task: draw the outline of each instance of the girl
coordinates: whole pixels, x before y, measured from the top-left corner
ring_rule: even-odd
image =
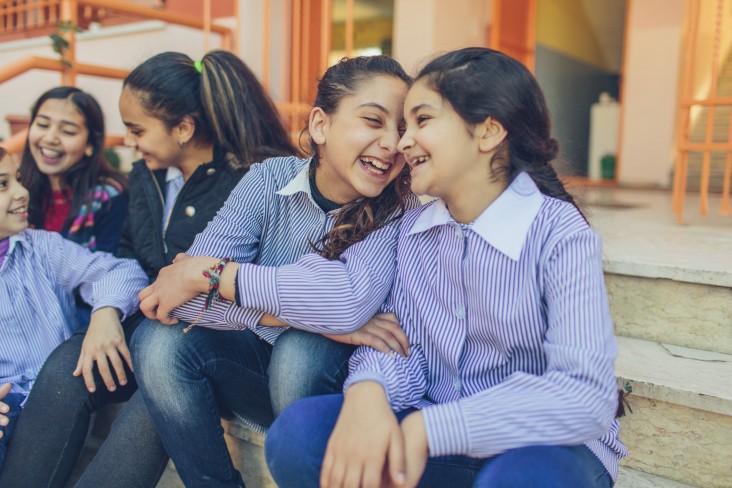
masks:
[[[468,47],[436,58],[422,70],[404,102],[408,129],[399,143],[410,167],[413,191],[438,197],[432,204],[407,214],[402,220],[397,252],[396,279],[385,309],[395,313],[413,345],[410,357],[395,358],[361,347],[351,360],[345,395],[322,396],[301,401],[284,412],[271,428],[265,448],[270,469],[279,487],[401,486],[610,487],[616,477],[618,462],[627,452],[618,438],[619,424],[613,418],[618,404],[613,367],[616,349],[603,279],[600,243],[549,164],[557,153],[557,142],[550,138],[549,115],[538,83],[520,63],[494,50]],[[285,311],[293,306],[293,289],[301,290],[296,302],[307,304],[314,316],[319,308],[324,319],[334,313],[318,305],[336,306],[337,293],[328,291],[332,276],[311,266],[309,277],[282,270],[271,281],[255,281]],[[242,299],[250,291],[253,271],[243,264],[238,274]]]
[[[2,411],[5,415],[0,420],[0,470],[3,463],[5,452],[23,403],[32,387],[43,362],[51,351],[77,329],[73,296],[77,288],[88,303],[95,307],[91,317],[92,323],[108,321],[110,317],[124,317],[134,312],[138,306],[137,290],[147,282],[147,277],[134,260],[117,259],[106,253],[94,253],[54,233],[41,230],[28,230],[28,191],[19,183],[17,167],[0,147],[0,264],[0,302],[13,305],[0,309],[0,380],[0,398],[4,401]]]
[[[229,257],[238,262],[255,262],[264,267],[290,263],[315,248],[335,264],[367,240],[381,244],[378,255],[361,271],[372,278],[352,305],[364,318],[346,323],[322,324],[315,332],[354,332],[372,316],[390,288],[393,274],[381,272],[393,267],[397,220],[405,210],[419,204],[409,191],[403,161],[396,148],[402,125],[402,105],[410,80],[398,62],[381,56],[344,60],[327,70],[318,85],[318,94],[309,118],[308,132],[315,155],[311,159],[281,158],[254,165],[219,213],[188,251],[189,256],[162,270],[156,282],[140,294],[147,298],[143,309],[148,316],[166,319],[170,310],[198,294],[202,268],[216,278]],[[279,411],[294,400],[310,395],[340,390],[353,342],[375,341],[404,353],[403,334],[394,324],[385,323],[338,338],[345,346],[315,333],[257,326],[273,324],[256,309],[216,308],[199,316],[206,297],[177,314],[188,321],[226,326],[235,322],[251,329],[223,332],[184,323],[169,328],[152,321],[141,324],[133,340],[134,363],[144,400],[184,483],[188,486],[243,486],[243,482],[228,453],[220,423],[219,409],[223,409],[260,426],[268,426]],[[222,276],[220,292],[233,299],[234,278]],[[214,291],[206,278],[200,291]],[[378,304],[370,309],[358,302],[364,300]]]
[[[140,151],[144,160],[136,162],[130,175],[130,209],[118,255],[136,258],[151,279],[179,253],[185,251],[221,206],[253,160],[296,152],[268,95],[252,73],[234,54],[214,51],[196,63],[184,54],[167,52],[152,57],[133,70],[124,82],[119,108],[128,131],[125,144]],[[83,445],[91,414],[104,405],[132,398],[119,415],[111,434],[79,481],[79,486],[155,486],[168,459],[138,395],[132,395],[136,388],[127,344],[142,315],[138,315],[124,322],[110,321],[74,337],[55,350],[43,368],[19,422],[0,486],[64,486]],[[41,434],[45,442],[37,444]]]
[[[63,86],[54,88],[41,95],[32,107],[30,128],[21,161],[21,179],[30,192],[29,221],[32,227],[59,232],[65,237],[90,249],[113,252],[117,249],[123,223],[127,214],[127,181],[124,175],[110,165],[103,155],[105,131],[103,114],[96,100],[90,95],[75,87]]]

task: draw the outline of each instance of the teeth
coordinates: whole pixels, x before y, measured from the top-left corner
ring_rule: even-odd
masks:
[[[410,161],[410,163],[412,166],[416,166],[425,162],[429,159],[427,156],[420,156],[416,158],[415,158]]]
[[[9,211],[9,213],[14,214],[20,214],[25,213],[26,209],[26,207],[19,207],[19,208]]]
[[[382,162],[376,159],[368,157],[361,157],[360,160],[365,166],[368,170],[375,174],[383,175],[390,166],[390,164]]]
[[[55,158],[61,157],[63,154],[62,152],[46,148],[41,148],[40,150],[43,155],[48,157]]]

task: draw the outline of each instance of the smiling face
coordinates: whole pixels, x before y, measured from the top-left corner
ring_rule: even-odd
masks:
[[[15,162],[6,154],[0,161],[0,239],[2,239],[17,234],[27,228],[28,224],[28,192],[20,183],[18,178],[19,172]]]
[[[321,109],[316,107],[311,115],[309,132],[318,149],[320,164],[316,171],[316,183],[320,192],[329,199],[338,203],[347,203],[363,197],[375,197],[381,194],[385,187],[394,180],[404,166],[404,160],[397,148],[403,121],[403,105],[408,86],[400,78],[388,75],[378,75],[361,81],[353,94],[343,97],[334,113],[327,114]]]
[[[43,102],[31,124],[28,135],[28,143],[31,154],[40,172],[48,176],[53,189],[60,190],[64,173],[81,161],[84,156],[92,154],[92,147],[89,143],[89,130],[82,114],[70,99],[55,99],[51,98]]]
[[[399,144],[399,148],[404,154],[411,169],[411,190],[419,195],[428,195],[441,198],[447,201],[477,184],[484,184],[488,173],[488,165],[482,166],[478,161],[482,159],[478,139],[473,128],[469,127],[452,107],[434,90],[429,87],[426,81],[420,80],[413,85],[406,98],[404,110],[407,128]]]
[[[180,165],[183,154],[183,150],[172,130],[168,128],[162,120],[151,115],[145,110],[140,99],[139,93],[125,87],[120,97],[119,106],[121,117],[127,129],[124,140],[126,146],[134,148],[140,152],[148,167],[154,170]]]

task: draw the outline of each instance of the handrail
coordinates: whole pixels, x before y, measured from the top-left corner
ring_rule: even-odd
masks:
[[[68,69],[61,60],[36,56],[29,56],[0,67],[0,83],[3,83],[13,78],[33,69],[40,69],[52,71],[63,72]],[[78,62],[73,66],[77,74],[110,78],[117,79],[124,79],[129,72],[127,70]]]

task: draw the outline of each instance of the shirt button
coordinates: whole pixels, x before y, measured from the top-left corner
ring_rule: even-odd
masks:
[[[463,232],[461,227],[457,225],[455,229],[457,237],[461,239],[463,238]]]
[[[206,172],[207,175],[210,176],[214,174],[215,174],[216,170],[215,168],[208,168]]]
[[[456,376],[453,380],[453,386],[456,391],[460,391],[461,389],[461,381],[460,377]]]
[[[455,316],[460,320],[465,319],[466,315],[466,312],[464,307],[460,306],[456,307],[455,306],[454,312]]]
[[[195,207],[191,206],[187,206],[185,209],[185,212],[186,216],[191,217],[192,217],[195,215],[196,211]]]

